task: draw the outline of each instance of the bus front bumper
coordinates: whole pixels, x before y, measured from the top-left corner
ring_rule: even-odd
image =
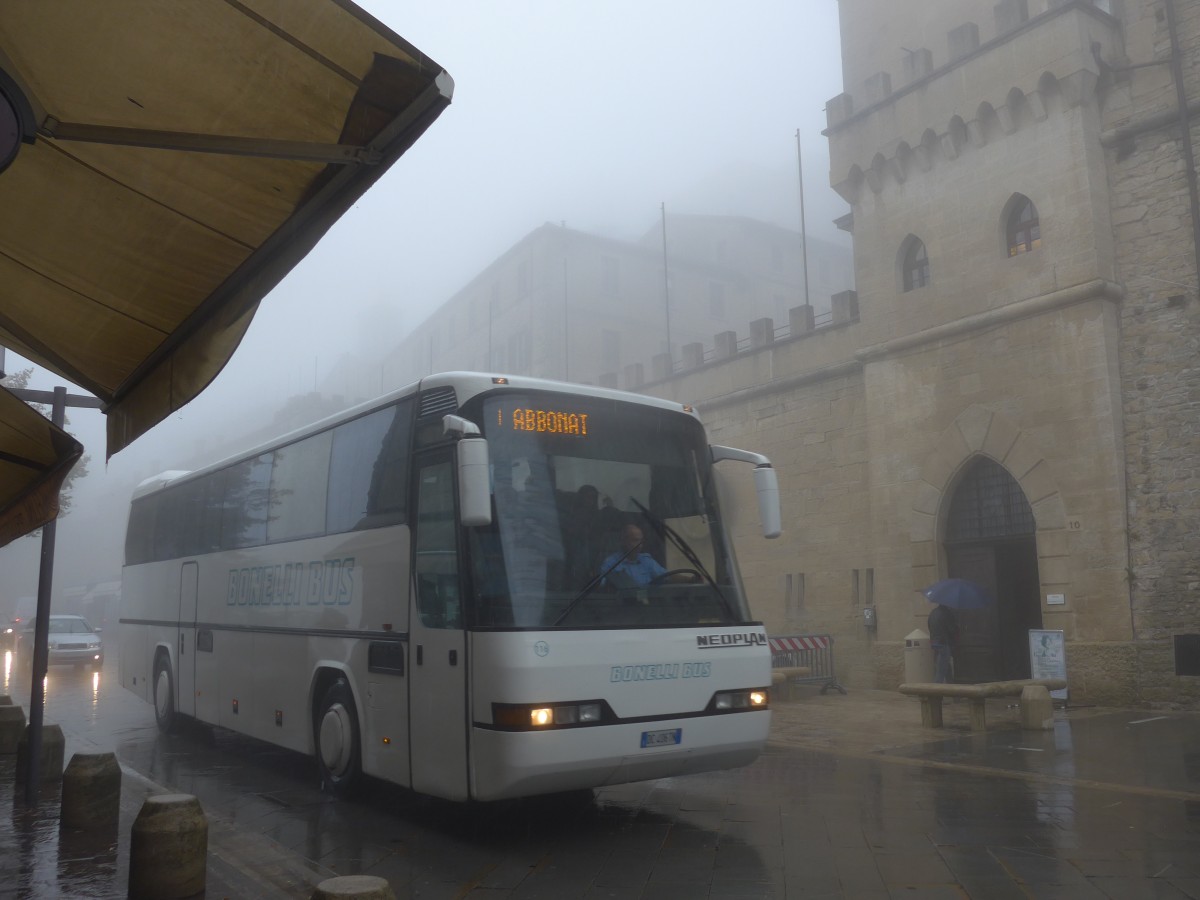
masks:
[[[472,797],[477,800],[487,801],[592,788],[739,767],[752,762],[762,752],[769,732],[770,710],[734,714],[542,731],[502,731],[476,726],[472,733]],[[656,745],[652,742],[666,735],[668,742]],[[671,740],[670,732],[677,730],[678,744]]]

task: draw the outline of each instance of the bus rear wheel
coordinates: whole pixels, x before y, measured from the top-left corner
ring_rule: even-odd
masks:
[[[361,760],[359,726],[353,696],[348,683],[339,678],[326,689],[319,704],[314,722],[315,750],[323,786],[339,797],[350,796],[358,786],[361,776]]]
[[[173,677],[169,660],[161,654],[156,661],[152,688],[156,723],[161,733],[169,733],[174,730],[177,720],[174,698]]]

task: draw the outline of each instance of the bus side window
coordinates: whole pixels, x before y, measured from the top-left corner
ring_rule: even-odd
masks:
[[[407,501],[406,488],[409,476],[408,455],[412,406],[410,400],[400,402],[334,428],[329,483],[326,531],[332,534],[405,522]]]
[[[418,613],[424,626],[434,628],[460,629],[462,624],[454,511],[453,474],[452,464],[446,461],[423,468],[419,476],[415,569]]]
[[[426,627],[438,628],[457,629],[462,627],[461,607],[458,594],[458,579],[456,575],[441,575],[431,576],[422,574],[417,576],[418,606],[422,622]]]

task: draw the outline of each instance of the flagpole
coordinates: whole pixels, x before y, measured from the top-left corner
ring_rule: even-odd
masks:
[[[796,132],[796,142],[799,182],[800,218],[801,235],[802,243],[804,286],[804,300],[806,305],[810,305],[808,273],[807,244],[805,214],[802,155],[799,128]]]
[[[672,360],[669,292],[669,277],[667,259],[667,239],[665,209],[665,202],[661,202],[661,209],[663,266],[664,270],[664,300],[666,324],[667,354]]]

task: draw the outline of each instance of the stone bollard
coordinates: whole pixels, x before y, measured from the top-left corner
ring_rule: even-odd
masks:
[[[26,721],[23,708],[19,706],[7,705],[0,705],[0,754],[8,755],[17,754],[19,744],[26,727]]]
[[[38,776],[41,782],[59,781],[62,777],[65,746],[65,740],[61,727],[56,724],[44,724],[42,729]],[[24,729],[17,748],[16,780],[19,784],[27,778],[30,760],[30,738],[31,726],[27,725]]]
[[[350,875],[331,878],[319,883],[309,900],[374,900],[397,900],[387,880],[381,877],[365,875]]]
[[[130,849],[128,897],[133,900],[174,900],[197,895],[206,889],[208,823],[197,797],[185,794],[165,794],[146,798],[132,828]]]
[[[113,752],[90,754],[75,753],[63,773],[60,827],[84,829],[96,829],[115,826],[119,820],[121,788],[121,770]]]
[[[1047,688],[1041,685],[1027,685],[1022,690],[1019,703],[1021,728],[1031,730],[1048,730],[1053,728],[1053,703]]]

